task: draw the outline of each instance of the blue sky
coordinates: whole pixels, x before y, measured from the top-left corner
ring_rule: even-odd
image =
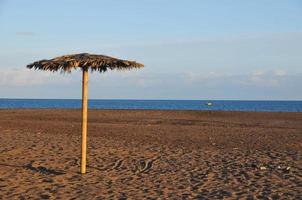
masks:
[[[109,55],[130,60],[136,60],[145,64],[145,69],[125,72],[111,72],[103,74],[94,73],[90,75],[89,98],[164,99],[194,99],[285,100],[302,100],[302,67],[302,1],[298,0],[175,0],[98,0],[93,1],[63,0],[40,1],[36,0],[0,0],[0,98],[81,98],[81,73],[64,74],[25,70],[25,65],[37,60],[51,58],[65,54],[86,52]]]

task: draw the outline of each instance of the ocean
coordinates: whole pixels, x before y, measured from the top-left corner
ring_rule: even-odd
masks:
[[[145,109],[168,110],[210,110],[233,111],[247,111],[270,112],[302,112],[302,101],[243,101],[215,100],[211,101],[207,100],[117,100],[109,99],[105,100],[89,100],[88,105],[90,109]],[[46,108],[69,109],[77,109],[81,108],[81,99],[0,99],[0,108],[5,109],[14,109],[29,108],[33,109]],[[207,104],[210,102],[212,105]]]

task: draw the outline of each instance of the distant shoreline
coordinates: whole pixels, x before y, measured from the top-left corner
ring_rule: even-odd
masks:
[[[189,112],[196,113],[225,113],[229,114],[232,113],[237,114],[244,113],[249,114],[247,113],[254,114],[252,113],[259,114],[271,114],[275,115],[279,113],[282,114],[301,114],[302,112],[280,112],[274,111],[276,112],[266,111],[239,111],[233,110],[235,111],[225,110],[175,110],[155,109],[101,109],[89,108],[88,113],[91,112],[99,112],[106,111],[111,112],[109,111],[116,112],[120,111],[125,112],[175,112],[186,112],[191,113]],[[36,112],[45,111],[55,111],[59,112],[64,111],[77,111],[81,112],[81,108],[0,108],[0,111],[11,111],[15,112],[24,111],[38,111]]]

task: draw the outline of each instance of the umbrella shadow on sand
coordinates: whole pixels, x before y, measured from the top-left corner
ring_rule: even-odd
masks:
[[[9,167],[17,168],[21,168],[33,171],[34,172],[41,173],[39,174],[52,175],[61,175],[66,174],[66,173],[60,170],[56,170],[47,168],[42,166],[33,166],[33,162],[28,163],[30,164],[22,165],[15,165],[0,163],[0,166]]]

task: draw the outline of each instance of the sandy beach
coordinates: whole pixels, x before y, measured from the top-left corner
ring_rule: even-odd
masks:
[[[301,199],[302,187],[302,113],[264,113],[240,112],[183,111],[89,110],[88,140],[88,160],[87,174],[83,175],[79,173],[80,160],[81,110],[31,110],[0,110],[0,199]]]

